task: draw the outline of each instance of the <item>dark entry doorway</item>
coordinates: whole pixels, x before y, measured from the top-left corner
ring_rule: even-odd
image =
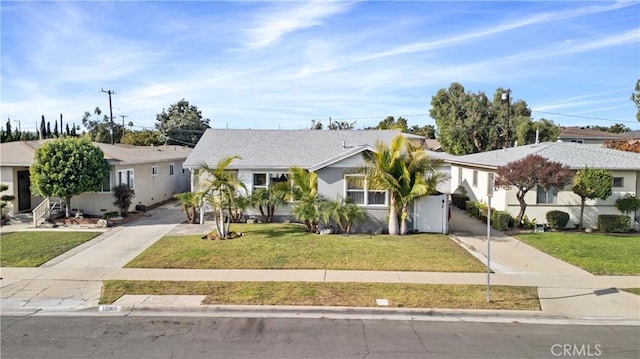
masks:
[[[30,180],[30,176],[29,171],[17,171],[18,181],[18,211],[23,211],[31,209],[31,203]]]

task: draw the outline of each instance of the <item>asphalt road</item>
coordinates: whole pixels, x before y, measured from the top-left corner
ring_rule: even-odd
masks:
[[[95,317],[3,316],[1,324],[1,359],[18,358],[368,358],[560,358],[577,357],[638,359],[640,355],[640,326],[592,326],[498,323],[339,319],[214,318],[208,317],[135,317],[113,316]]]

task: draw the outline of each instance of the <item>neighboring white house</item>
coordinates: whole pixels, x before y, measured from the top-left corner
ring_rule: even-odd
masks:
[[[356,176],[353,170],[364,165],[362,153],[366,151],[372,151],[377,140],[389,144],[392,138],[402,133],[395,130],[252,130],[226,129],[208,129],[185,162],[184,166],[192,171],[202,167],[204,163],[213,168],[221,158],[239,155],[241,159],[234,160],[229,169],[235,171],[247,187],[249,194],[260,188],[265,188],[282,178],[287,178],[290,167],[298,167],[318,173],[318,193],[328,199],[340,199],[349,198],[366,209],[370,218],[369,222],[360,227],[364,231],[381,232],[387,229],[386,220],[388,213],[388,195],[386,191],[373,190],[365,183],[363,187],[358,187],[345,180],[348,176]],[[290,205],[276,209],[275,216],[279,219],[290,218]],[[415,146],[423,147],[425,138],[421,136],[404,134]],[[191,182],[192,191],[198,191],[198,180],[194,175]],[[414,225],[412,215],[409,219],[409,228],[426,228]],[[260,214],[254,210],[247,215],[256,215]]]
[[[620,214],[615,205],[615,200],[629,193],[639,197],[640,189],[640,154],[610,149],[598,145],[558,142],[541,143],[467,155],[446,159],[451,164],[452,190],[460,187],[464,188],[471,200],[488,203],[488,192],[492,192],[492,207],[509,213],[515,217],[520,210],[515,190],[493,189],[493,181],[497,167],[519,160],[531,154],[537,154],[551,161],[559,162],[570,167],[574,171],[587,167],[606,169],[613,173],[612,195],[605,200],[587,200],[584,215],[584,227],[596,229],[598,214]],[[527,208],[525,214],[530,219],[536,219],[538,223],[546,223],[546,213],[551,210],[560,210],[570,213],[569,227],[575,226],[579,222],[580,198],[571,191],[571,184],[558,191],[552,190],[546,191],[540,186],[529,191],[525,197]]]
[[[115,210],[112,187],[125,182],[134,188],[135,193],[131,210],[138,204],[149,206],[172,198],[173,194],[189,190],[189,172],[183,168],[183,163],[191,151],[190,148],[178,146],[149,146],[113,145],[94,142],[93,144],[101,148],[110,166],[109,176],[105,178],[101,191],[82,194],[72,197],[71,204],[72,208],[89,215],[100,215],[106,212]],[[17,141],[0,144],[0,182],[7,184],[9,188],[4,194],[12,194],[16,198],[9,207],[10,213],[29,212],[44,200],[31,192],[29,168],[33,162],[36,149],[48,140],[40,141]]]

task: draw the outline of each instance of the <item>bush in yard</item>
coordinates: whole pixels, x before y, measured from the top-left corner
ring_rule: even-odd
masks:
[[[119,210],[122,217],[128,217],[128,210],[131,204],[132,199],[135,195],[134,190],[130,188],[127,184],[121,184],[114,187],[113,192],[115,199],[113,203]]]
[[[494,210],[492,207],[491,220],[491,227],[497,230],[503,231],[508,229],[513,226],[514,222],[513,217],[509,213],[502,211]]]
[[[466,202],[469,201],[469,197],[465,195],[461,194],[453,193],[451,195],[451,201],[455,207],[456,207],[462,210],[466,210]]]
[[[632,194],[628,193],[624,197],[618,198],[615,203],[618,210],[626,214],[628,214],[640,210],[640,199]]]
[[[2,220],[6,219],[5,216],[4,209],[7,205],[9,201],[10,202],[14,200],[16,198],[12,195],[2,195],[0,198],[0,216]],[[5,184],[0,184],[0,192],[5,192],[9,187]]]
[[[473,201],[466,201],[465,204],[465,210],[468,215],[472,217],[477,218],[479,217],[479,210],[477,206],[476,205],[477,202]]]
[[[598,215],[598,227],[601,231],[611,233],[617,233],[628,232],[631,228],[631,220],[629,216],[623,215]]]
[[[552,229],[557,230],[564,230],[568,224],[569,218],[569,213],[557,210],[553,210],[546,213],[546,218],[547,222]]]

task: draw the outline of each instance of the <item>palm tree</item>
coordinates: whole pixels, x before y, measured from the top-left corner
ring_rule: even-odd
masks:
[[[246,192],[246,187],[234,172],[229,171],[228,168],[234,159],[240,159],[240,156],[228,156],[219,160],[215,167],[210,167],[205,163],[197,172],[197,176],[202,179],[200,186],[202,198],[206,200],[211,206],[216,217],[215,223],[217,235],[221,238],[225,238],[229,234],[230,220],[231,215],[227,215],[225,224],[225,208],[233,207],[233,202],[239,189],[244,189]]]
[[[251,198],[251,202],[253,206],[259,209],[263,221],[269,223],[273,221],[276,207],[284,205],[286,203],[287,197],[290,193],[290,187],[288,182],[282,182],[273,184],[267,188],[261,188],[252,193]]]
[[[408,211],[409,204],[421,197],[435,193],[438,185],[447,179],[446,175],[438,170],[443,161],[429,158],[425,151],[421,148],[413,147],[407,140],[405,160],[403,164],[403,175],[400,179],[400,187],[397,196],[400,208],[400,233],[404,235],[408,233],[407,225]]]
[[[307,232],[316,232],[320,216],[319,206],[323,200],[318,194],[317,190],[318,178],[317,173],[308,171],[299,167],[290,167],[289,172],[293,185],[291,199],[296,202],[292,209],[292,213],[299,221],[304,222]]]
[[[341,233],[349,234],[353,225],[364,222],[368,216],[367,212],[361,207],[357,205],[348,199],[344,201],[341,199],[334,200],[336,201],[330,200],[324,201],[321,206],[321,218],[326,223],[335,223],[340,229]]]
[[[389,219],[388,230],[390,235],[395,235],[399,234],[398,221],[398,211],[397,200],[401,185],[400,181],[405,173],[405,156],[402,151],[406,148],[407,139],[402,135],[398,135],[392,139],[388,147],[383,141],[377,141],[374,150],[363,153],[365,165],[361,170],[365,175],[369,188],[382,189],[388,191],[389,197]]]

